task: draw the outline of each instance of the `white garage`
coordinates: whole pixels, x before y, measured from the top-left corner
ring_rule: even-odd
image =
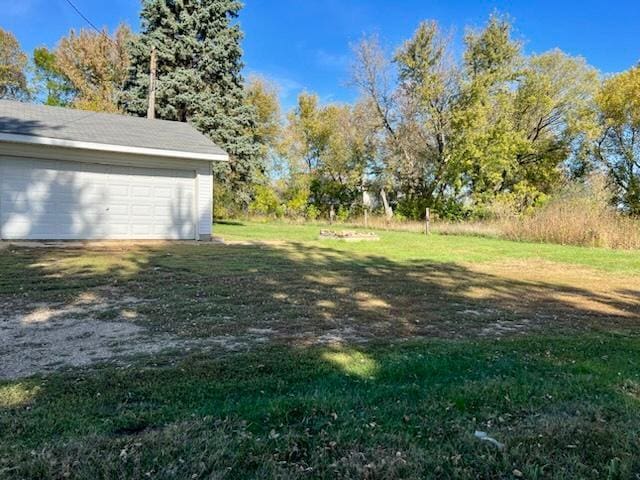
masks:
[[[212,211],[212,185],[211,162],[228,160],[226,153],[187,124],[82,111],[5,101],[0,101],[0,239],[58,240],[91,239],[209,239],[211,235]]]

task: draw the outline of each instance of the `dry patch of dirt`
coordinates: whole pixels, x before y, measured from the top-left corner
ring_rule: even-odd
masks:
[[[79,367],[101,362],[125,363],[134,356],[144,354],[155,354],[170,350],[190,351],[194,350],[224,352],[245,351],[257,345],[286,339],[299,344],[317,344],[338,343],[355,340],[352,329],[330,331],[320,337],[310,332],[291,338],[283,332],[270,328],[249,328],[229,334],[193,339],[165,333],[151,332],[135,322],[143,319],[136,308],[147,300],[124,295],[114,288],[100,288],[86,292],[69,303],[42,303],[21,304],[15,300],[0,302],[0,380],[12,379],[50,372],[67,367]],[[110,319],[100,318],[106,314]]]
[[[176,349],[181,351],[200,350],[233,351],[245,350],[253,344],[269,341],[272,331],[251,329],[241,335],[222,335],[209,337],[205,339],[191,339],[165,333],[151,332],[135,322],[142,319],[136,308],[146,300],[124,295],[114,288],[99,288],[82,294],[70,303],[40,303],[22,304],[14,299],[0,303],[0,380],[24,377],[40,373],[47,373],[66,367],[78,367],[100,362],[124,363],[133,356],[144,354],[153,354]],[[108,320],[100,317],[108,315]]]
[[[479,335],[483,337],[489,337],[493,338],[502,336],[503,335],[511,335],[528,331],[531,327],[532,322],[528,319],[523,319],[519,321],[507,321],[499,320],[487,325],[480,331]]]
[[[0,350],[0,379],[16,378],[49,371],[68,366],[78,366],[145,353],[156,353],[166,349],[190,347],[189,342],[166,335],[147,336],[145,329],[131,322],[138,316],[134,306],[140,301],[132,297],[123,297],[117,300],[108,300],[96,293],[86,293],[70,304],[32,304],[27,308],[14,303],[0,305],[0,336],[3,340]],[[107,321],[96,318],[99,314],[117,308],[118,318],[113,321]]]

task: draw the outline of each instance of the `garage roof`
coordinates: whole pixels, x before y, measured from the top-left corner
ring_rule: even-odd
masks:
[[[4,100],[0,100],[0,141],[49,145],[76,148],[205,160],[228,160],[227,153],[188,123],[151,119],[114,114],[93,112]]]

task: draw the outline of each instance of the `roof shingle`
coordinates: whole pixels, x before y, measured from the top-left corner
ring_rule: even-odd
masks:
[[[226,155],[225,151],[219,147],[189,124],[180,122],[157,120],[114,114],[94,112],[32,104],[5,100],[0,100],[0,133],[29,136],[130,147],[145,148],[199,154]]]

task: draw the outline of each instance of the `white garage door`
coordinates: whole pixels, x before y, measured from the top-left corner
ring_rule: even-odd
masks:
[[[66,161],[0,157],[0,238],[9,239],[195,239],[195,171],[105,165]]]

